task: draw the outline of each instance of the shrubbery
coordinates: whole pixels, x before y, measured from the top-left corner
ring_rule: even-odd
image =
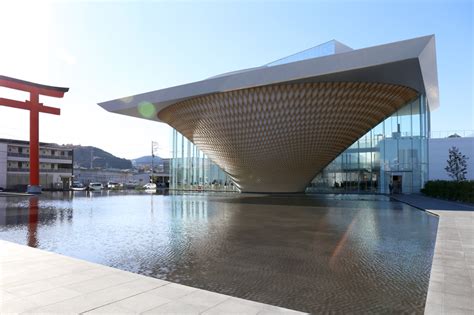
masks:
[[[424,188],[420,191],[425,195],[438,198],[465,202],[474,203],[474,181],[457,181],[437,180],[435,181],[430,181],[426,182]]]

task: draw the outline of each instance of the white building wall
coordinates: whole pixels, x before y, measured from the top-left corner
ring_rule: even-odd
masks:
[[[9,146],[5,143],[0,143],[0,187],[6,188],[7,180],[7,146]]]
[[[20,189],[24,186],[28,185],[29,181],[29,149],[28,142],[11,139],[0,139],[0,187],[11,189]],[[63,178],[71,178],[72,174],[72,158],[69,158],[70,149],[52,144],[40,144],[40,184],[45,189],[58,189],[63,187]],[[63,168],[61,163],[71,167],[69,168]],[[21,169],[18,164],[19,162],[23,163]],[[53,156],[52,154],[53,149],[55,151]],[[10,163],[10,171],[8,169]]]
[[[448,175],[444,168],[446,167],[449,154],[449,149],[454,146],[458,148],[461,153],[469,157],[468,162],[466,179],[470,180],[474,180],[474,137],[464,137],[460,138],[449,138],[429,139],[429,180],[453,180]]]

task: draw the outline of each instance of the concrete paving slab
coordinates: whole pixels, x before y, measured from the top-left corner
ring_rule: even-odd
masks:
[[[425,309],[425,314],[474,314],[474,275],[472,271],[474,242],[474,206],[450,201],[446,201],[419,195],[397,195],[392,198],[418,208],[431,212],[439,217],[438,230]]]
[[[80,260],[9,242],[0,240],[0,314],[27,314],[50,313],[73,314],[168,314],[172,313],[189,314],[235,312],[254,314],[260,313],[265,314],[272,313],[305,314],[299,312],[207,291],[148,277]]]

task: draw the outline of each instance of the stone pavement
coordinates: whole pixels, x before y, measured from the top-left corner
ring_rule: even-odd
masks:
[[[32,314],[36,313],[87,314],[202,314],[304,314],[299,312],[207,291],[140,275],[108,267],[5,241],[0,240],[0,314]]]
[[[396,195],[391,197],[397,200],[428,211],[439,216],[438,230],[425,310],[425,314],[474,314],[474,206],[432,198],[420,195]]]

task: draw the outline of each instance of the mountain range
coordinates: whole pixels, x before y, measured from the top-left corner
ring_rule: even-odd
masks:
[[[133,168],[131,160],[126,159],[117,157],[108,152],[96,147],[88,146],[72,145],[74,157],[74,167],[93,168],[102,168],[125,169],[131,169]]]
[[[158,165],[162,163],[162,158],[156,156],[155,155],[154,160],[151,155],[147,156],[143,156],[139,158],[135,159],[134,159],[131,161],[134,166],[145,165],[151,165],[153,159],[153,163],[156,165]]]
[[[131,160],[117,157],[110,153],[99,148],[92,146],[68,145],[69,148],[73,148],[74,154],[74,166],[84,168],[98,168],[123,169],[131,169],[135,167],[150,165],[152,164],[152,156],[144,156]],[[153,162],[157,166],[164,163],[162,158],[158,156],[155,156]]]

